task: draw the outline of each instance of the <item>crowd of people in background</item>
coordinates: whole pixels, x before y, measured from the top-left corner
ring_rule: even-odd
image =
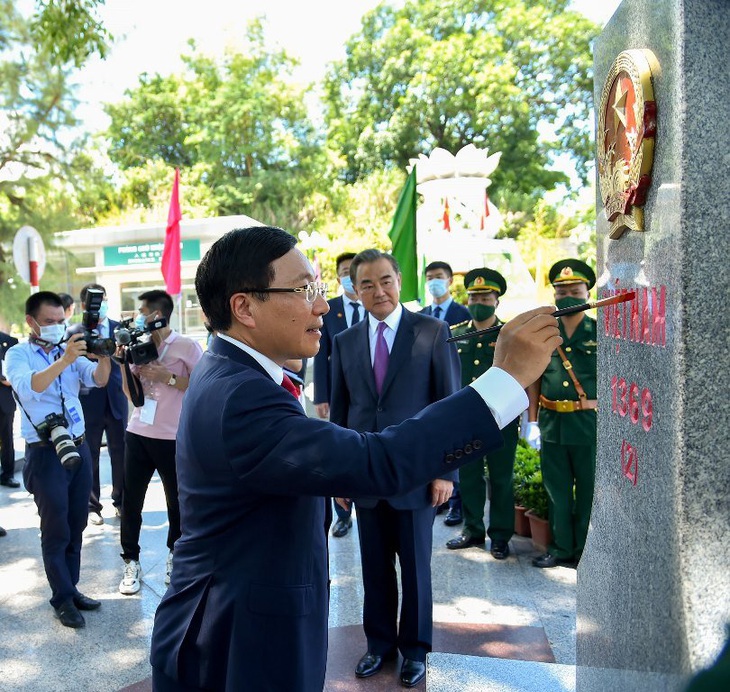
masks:
[[[70,325],[77,301],[69,294],[40,291],[26,301],[27,341],[0,332],[0,450],[3,458],[0,485],[16,489],[13,420],[18,403],[26,448],[23,481],[38,507],[41,526],[41,550],[55,614],[63,625],[77,629],[85,624],[82,612],[102,605],[79,591],[82,534],[87,524],[104,524],[99,465],[102,444],[106,444],[111,466],[111,503],[120,522],[121,568],[120,594],[133,595],[141,589],[140,536],[145,495],[156,471],[164,488],[168,518],[166,584],[174,583],[173,556],[185,527],[181,525],[181,505],[188,501],[178,465],[181,440],[189,456],[193,429],[179,429],[184,396],[204,351],[200,344],[169,327],[174,305],[166,291],[142,292],[134,325],[153,346],[153,356],[139,363],[129,357],[129,344],[117,344],[110,354],[90,348],[87,333]],[[362,678],[377,674],[384,662],[402,653],[401,684],[411,688],[423,679],[432,636],[431,554],[433,521],[443,511],[445,525],[463,527],[445,546],[452,551],[486,546],[495,560],[508,559],[514,528],[513,472],[519,435],[541,453],[542,472],[549,499],[549,517],[553,538],[547,553],[532,560],[535,567],[576,566],[585,543],[592,498],[596,448],[596,323],[583,312],[558,319],[561,341],[539,379],[523,389],[529,412],[500,422],[502,447],[492,450],[458,449],[453,455],[471,457],[460,469],[448,468],[399,493],[346,481],[350,461],[341,457],[342,479],[320,485],[328,506],[322,521],[333,538],[343,539],[350,533],[356,511],[364,590],[363,625],[368,647],[353,673]],[[416,312],[405,309],[400,299],[401,274],[394,256],[374,249],[339,254],[334,263],[339,291],[315,317],[316,343],[300,358],[286,358],[279,375],[264,361],[262,367],[304,405],[303,391],[308,358],[313,356],[313,419],[335,423],[342,429],[379,434],[412,418],[426,407],[472,386],[493,369],[498,337],[473,333],[504,324],[496,314],[508,288],[507,278],[491,267],[473,268],[463,276],[467,300],[464,306],[452,295],[455,274],[448,262],[433,260],[424,270],[430,304]],[[586,264],[570,257],[555,264],[549,272],[558,308],[586,302],[596,276]],[[240,334],[261,339],[261,329],[248,331],[261,316],[256,305],[236,304],[233,296],[227,317],[211,303],[206,350],[225,353],[232,323],[240,326]],[[113,341],[121,323],[109,316],[104,286],[88,283],[77,298],[83,315],[87,313],[89,290],[103,293],[95,336]],[[276,291],[302,291],[311,308],[327,289],[314,282],[301,288],[239,288],[263,299]],[[163,686],[171,674],[153,648]],[[400,612],[396,561],[400,564]],[[215,359],[204,368],[215,376]],[[269,262],[290,256],[290,248]]]

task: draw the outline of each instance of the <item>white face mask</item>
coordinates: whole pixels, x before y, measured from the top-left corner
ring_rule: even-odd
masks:
[[[66,324],[55,324],[51,325],[39,326],[40,332],[40,339],[50,344],[56,345],[62,340],[65,334],[66,328]]]

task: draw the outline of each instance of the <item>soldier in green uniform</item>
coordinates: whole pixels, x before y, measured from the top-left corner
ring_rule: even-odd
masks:
[[[502,429],[505,445],[501,450],[463,467],[459,470],[464,525],[461,535],[447,542],[446,547],[453,550],[485,544],[485,533],[489,535],[491,542],[490,552],[494,558],[502,560],[509,555],[509,541],[514,531],[514,506],[513,483],[514,462],[518,436],[518,418]],[[505,279],[499,272],[488,268],[470,270],[465,276],[464,282],[468,295],[468,307],[472,319],[452,326],[452,336],[459,336],[490,327],[501,323],[494,313],[501,297],[506,292],[507,286]],[[462,386],[467,386],[492,366],[496,341],[496,333],[456,341],[462,372]],[[484,511],[486,498],[485,463],[489,474],[491,493],[489,512],[489,528],[485,532]]]
[[[597,339],[596,320],[582,312],[558,318],[563,343],[553,354],[551,361],[540,380],[530,387],[529,427],[539,423],[542,476],[549,498],[549,520],[553,537],[548,552],[532,560],[535,567],[548,568],[558,565],[575,566],[580,558],[586,541],[594,489],[596,453],[597,407]],[[559,309],[588,302],[590,290],[596,282],[595,274],[589,266],[577,259],[564,259],[554,264],[549,271],[549,279],[554,288],[556,305]]]

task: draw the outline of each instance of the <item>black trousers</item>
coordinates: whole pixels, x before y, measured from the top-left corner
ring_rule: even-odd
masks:
[[[357,507],[358,524],[364,592],[363,625],[368,644],[368,651],[380,655],[389,654],[399,649],[404,658],[425,662],[427,653],[432,650],[432,595],[431,572],[432,533],[435,513],[434,507],[405,510],[396,509],[383,499],[373,508]],[[401,592],[400,619],[398,615],[398,576],[395,562],[397,557],[400,564]]]
[[[125,437],[124,485],[121,524],[122,558],[138,561],[140,553],[139,541],[142,522],[142,512],[147,489],[155,470],[161,478],[166,499],[169,526],[167,540],[168,550],[173,550],[174,543],[180,536],[180,518],[175,460],[176,445],[175,440],[163,440],[146,437],[127,431]]]
[[[13,437],[13,419],[15,414],[14,410],[6,413],[5,411],[0,410],[0,462],[1,467],[0,480],[6,481],[13,478],[15,469],[15,453]]]
[[[55,608],[78,593],[76,586],[79,580],[82,533],[87,524],[88,514],[87,506],[91,483],[91,462],[88,447],[85,443],[77,448],[82,460],[73,470],[66,470],[61,464],[52,446],[27,447],[23,475],[25,487],[33,496],[40,518],[42,556],[46,575],[52,591],[51,605]]]
[[[106,432],[107,446],[110,458],[112,477],[112,502],[114,506],[121,509],[124,483],[124,468],[125,432],[126,422],[113,416],[108,400],[107,399],[104,414],[95,419],[87,418],[86,423],[86,439],[91,453],[93,478],[88,511],[100,513],[103,507],[100,501],[100,477],[99,466],[100,452],[103,433]]]

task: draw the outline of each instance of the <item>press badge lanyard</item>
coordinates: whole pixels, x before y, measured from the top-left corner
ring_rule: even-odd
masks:
[[[63,416],[67,413],[71,419],[72,423],[80,422],[80,418],[74,407],[67,408],[61,382],[61,377],[62,373],[59,373],[57,380],[58,391],[61,399],[61,412]],[[15,388],[11,388],[14,397],[23,412],[33,428],[38,432],[38,428],[31,418],[14,389]],[[53,358],[53,362],[49,360],[45,351],[41,348],[40,353],[49,366],[61,357],[60,349]]]
[[[146,396],[143,405],[140,409],[140,422],[150,425],[153,425],[158,401],[148,396]],[[170,345],[168,342],[164,349],[158,356],[157,360],[161,363]]]

